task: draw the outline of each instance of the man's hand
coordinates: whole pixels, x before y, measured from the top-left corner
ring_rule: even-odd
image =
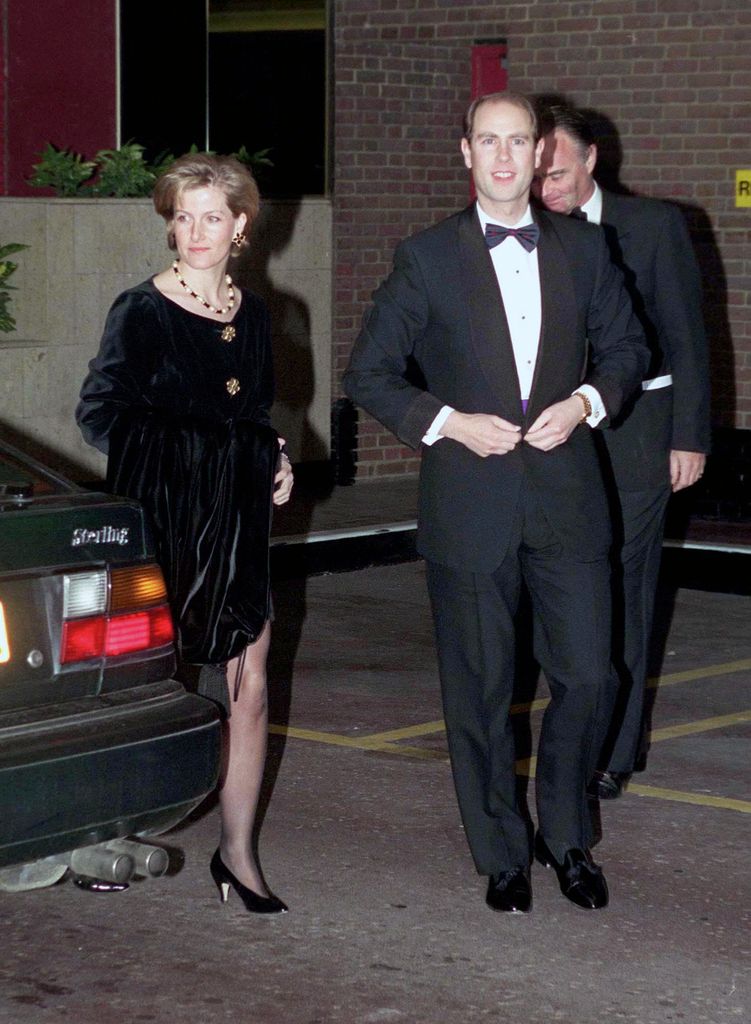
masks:
[[[548,451],[565,442],[582,419],[584,408],[581,398],[575,395],[563,401],[556,403],[545,410],[538,416],[524,437],[524,441],[536,448],[543,451]]]
[[[676,492],[692,485],[703,475],[706,459],[706,454],[688,451],[672,450],[670,454],[670,474],[672,490]]]
[[[484,458],[490,455],[503,455],[513,450],[521,440],[521,428],[495,415],[487,414],[469,414],[453,411],[447,418],[440,431],[441,435],[457,441],[478,455]]]
[[[293,484],[293,473],[290,461],[285,452],[281,451],[286,442],[281,438],[279,438],[280,453],[278,461],[277,470],[274,480],[275,486],[273,494],[273,504],[279,506],[288,502],[291,495]]]

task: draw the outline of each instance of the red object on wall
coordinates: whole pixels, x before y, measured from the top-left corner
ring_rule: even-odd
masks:
[[[471,55],[471,68],[472,72],[471,95],[473,99],[483,94],[506,90],[508,85],[508,75],[506,67],[507,44],[505,40],[495,40],[486,42],[479,41],[472,46]]]
[[[506,65],[507,44],[505,40],[478,41],[471,48],[471,99],[485,94],[507,90],[508,76]],[[477,195],[470,175],[470,199],[473,200]]]
[[[2,183],[4,193],[14,195],[41,195],[40,191],[25,184],[40,153],[48,141],[61,148],[70,148],[90,159],[99,149],[117,146],[117,0],[102,0],[86,6],[85,16],[68,0],[6,0],[6,35],[7,69],[4,83],[6,122],[4,126],[4,146],[6,158]]]
[[[6,69],[4,65],[0,69],[0,194],[5,194],[6,172],[6,141],[7,137],[6,96]],[[0,53],[6,54],[5,35],[5,19],[0,16]]]

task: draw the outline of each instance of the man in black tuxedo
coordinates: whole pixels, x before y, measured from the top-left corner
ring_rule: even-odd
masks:
[[[486,901],[496,910],[523,912],[531,908],[530,835],[517,800],[513,735],[509,719],[514,673],[514,617],[523,580],[546,633],[544,665],[552,695],[542,725],[536,775],[539,828],[533,852],[539,861],[556,870],[563,893],[576,904],[593,910],[608,903],[606,880],[589,854],[592,832],[585,789],[595,767],[597,719],[609,698],[610,610],[608,553],[611,539],[607,502],[591,431],[604,417],[616,415],[643,377],[648,353],[619,272],[611,263],[601,232],[590,225],[543,211],[532,214],[528,195],[541,150],[534,110],[523,96],[500,92],[477,99],[468,110],[461,147],[476,188],[478,203],[399,244],[392,273],[374,294],[344,378],[345,391],[408,445],[422,450],[417,548],[427,561],[427,578],[436,631],[445,719],[459,805],[477,872],[490,876]],[[418,366],[422,381],[415,385],[412,363]]]
[[[671,493],[693,485],[702,474],[710,442],[708,354],[701,309],[701,280],[684,220],[676,206],[653,199],[615,194],[600,188],[592,177],[598,154],[592,130],[582,113],[566,106],[552,106],[543,112],[544,148],[534,189],[548,210],[581,216],[602,225],[613,261],[623,270],[626,284],[651,349],[650,366],[636,396],[601,434],[610,466],[609,483],[618,562],[614,576],[614,670],[619,674],[620,692],[591,791],[603,800],[618,797],[633,771],[645,764],[644,705],[648,657],[667,503]]]

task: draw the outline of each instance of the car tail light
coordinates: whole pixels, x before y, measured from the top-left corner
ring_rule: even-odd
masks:
[[[75,662],[100,657],[103,653],[107,622],[104,616],[67,621],[63,624],[61,663]]]
[[[173,629],[171,616],[167,606],[159,606],[143,612],[114,616],[108,620],[105,644],[105,656],[116,656],[153,647],[160,647],[173,640]]]
[[[107,610],[107,571],[102,569],[94,571],[77,573],[64,576],[63,599],[63,615],[65,619],[76,618],[87,615],[102,614]]]
[[[112,612],[166,602],[167,598],[166,586],[160,569],[155,565],[113,569],[111,573],[110,608]]]
[[[0,663],[8,662],[10,659],[10,648],[3,607],[2,602],[0,602]]]
[[[62,664],[106,657],[116,657],[166,646],[174,640],[174,633],[171,613],[166,601],[166,589],[161,570],[155,565],[140,566],[66,574],[64,578],[63,595],[64,618],[60,658]]]

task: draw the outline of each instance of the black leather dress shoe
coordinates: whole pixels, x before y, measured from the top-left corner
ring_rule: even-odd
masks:
[[[630,773],[605,770],[596,772],[588,787],[588,795],[601,800],[609,800],[616,799],[622,795],[624,787],[630,778]]]
[[[537,832],[534,849],[535,857],[543,866],[555,869],[562,894],[576,905],[584,909],[599,909],[607,906],[609,897],[607,884],[600,867],[594,863],[588,850],[575,848],[566,851],[563,862],[557,862],[541,835]]]
[[[518,868],[489,877],[489,881],[486,902],[493,910],[514,913],[526,913],[530,911],[532,902],[532,894],[529,870],[524,868]]]

